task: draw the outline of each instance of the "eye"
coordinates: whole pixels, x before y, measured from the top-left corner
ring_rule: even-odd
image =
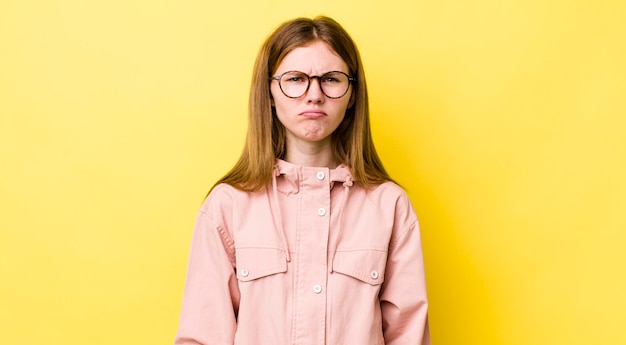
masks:
[[[300,81],[300,82],[304,80],[304,78],[298,76],[294,76],[290,77],[284,80],[292,82],[296,82]]]
[[[295,84],[306,83],[308,79],[307,76],[301,73],[295,73],[291,72],[293,73],[287,73],[282,76],[282,82]]]
[[[335,72],[331,72],[321,77],[321,82],[327,84],[336,84],[345,82],[347,80],[345,75]]]

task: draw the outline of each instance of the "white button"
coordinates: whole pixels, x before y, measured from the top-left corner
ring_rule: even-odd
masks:
[[[319,285],[317,284],[313,286],[313,291],[317,294],[321,293],[322,289],[323,288]]]
[[[318,180],[323,180],[325,176],[324,172],[323,171],[319,171],[316,176]]]
[[[370,273],[372,274],[370,274],[373,279],[377,279],[379,277],[379,273],[375,270]]]
[[[323,208],[319,208],[317,212],[319,216],[324,216],[326,214],[326,210]]]
[[[248,270],[244,269],[243,269],[240,271],[241,275],[241,276],[246,277],[250,274],[249,273]]]

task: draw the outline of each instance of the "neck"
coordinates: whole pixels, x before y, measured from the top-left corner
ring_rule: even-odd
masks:
[[[335,168],[338,164],[334,157],[331,146],[330,138],[327,139],[330,139],[323,142],[312,142],[288,140],[287,145],[287,151],[285,157],[285,161],[302,166]]]

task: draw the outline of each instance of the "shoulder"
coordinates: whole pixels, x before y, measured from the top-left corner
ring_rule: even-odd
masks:
[[[367,192],[367,197],[372,199],[373,202],[380,204],[386,213],[393,213],[394,221],[398,231],[402,231],[403,228],[407,228],[417,223],[417,216],[410,199],[405,190],[393,182],[389,181],[370,188]]]
[[[404,189],[395,183],[391,181],[387,181],[385,182],[374,186],[369,190],[374,190],[378,192],[379,193],[383,193],[386,195],[399,197],[406,196],[406,193]]]
[[[207,211],[210,207],[215,204],[221,204],[227,202],[232,202],[236,197],[238,190],[232,186],[224,183],[219,184],[215,185],[207,196],[203,203],[202,211]]]
[[[232,210],[234,206],[241,209],[243,206],[262,202],[267,202],[266,196],[267,192],[267,188],[262,188],[258,191],[245,191],[226,183],[221,183],[214,186],[202,204],[201,211],[212,214],[218,211],[221,212]]]
[[[407,207],[412,207],[410,199],[408,195],[404,189],[395,183],[390,181],[388,181],[381,184],[368,188],[366,192],[370,198],[378,199],[380,203],[383,202],[387,204],[393,204],[398,206]]]
[[[221,183],[214,187],[204,201],[199,212],[219,222],[223,222],[228,219],[232,219],[235,205],[239,204],[248,192],[243,191],[225,183]]]
[[[264,191],[254,192],[244,191],[225,183],[216,184],[202,203],[199,213],[199,218],[203,219],[214,227],[229,233],[230,237],[233,235],[233,231],[243,219],[247,217],[250,208],[255,205],[267,201],[267,198],[263,198]]]

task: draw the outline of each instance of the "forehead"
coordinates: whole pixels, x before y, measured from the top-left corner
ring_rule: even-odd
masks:
[[[342,71],[347,73],[348,69],[347,65],[341,57],[324,42],[320,40],[317,40],[308,45],[296,48],[287,54],[283,59],[279,65],[276,72],[281,73],[288,71],[295,70],[315,75],[335,70]]]

